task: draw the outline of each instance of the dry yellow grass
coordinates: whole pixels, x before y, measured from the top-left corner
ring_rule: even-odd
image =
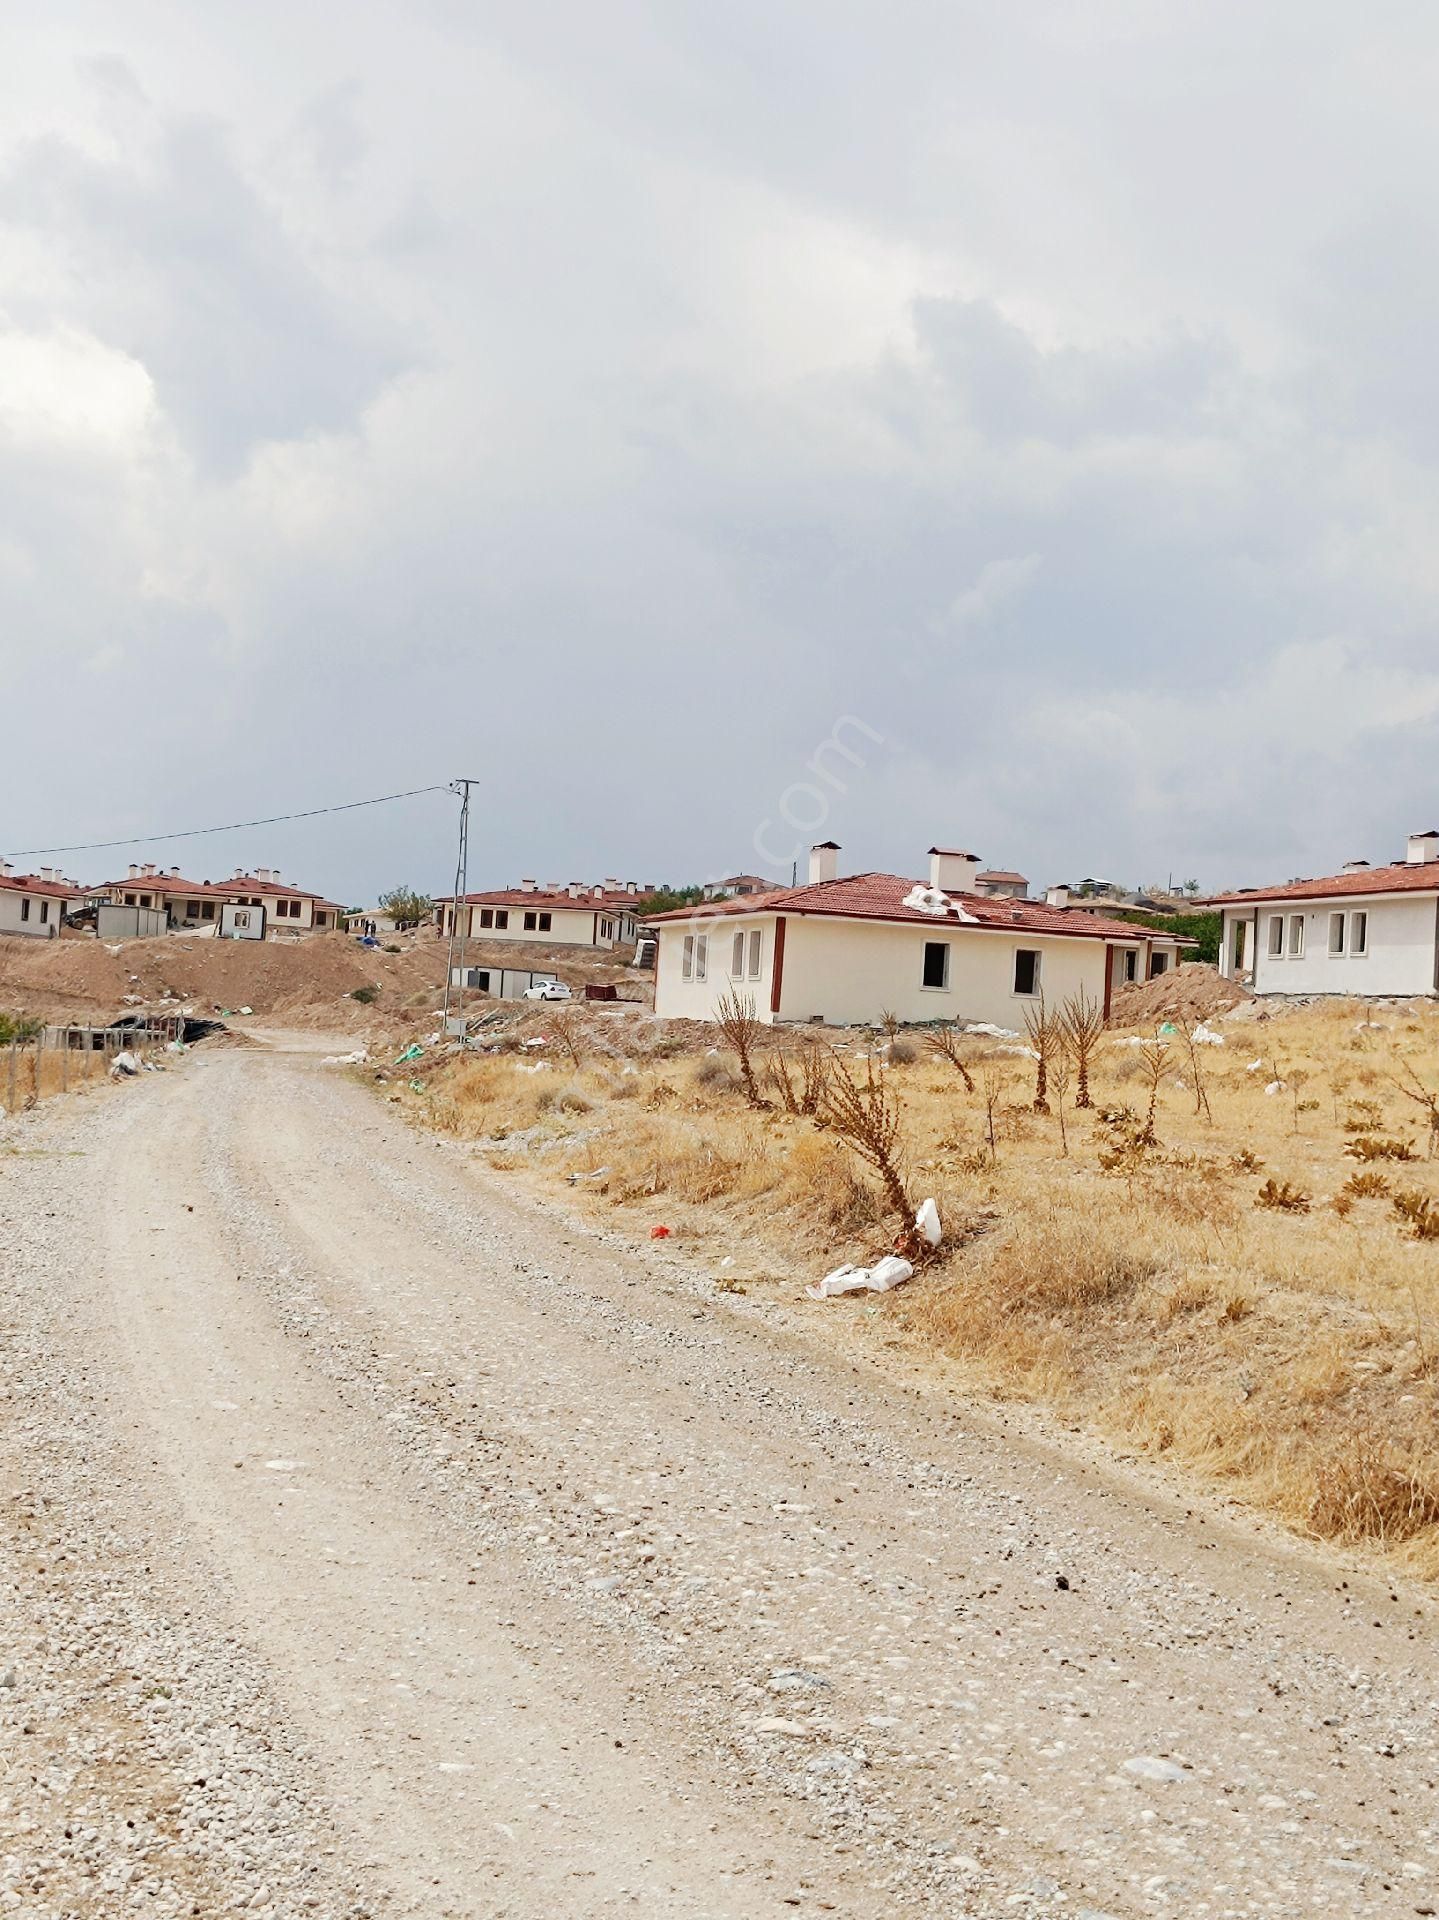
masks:
[[[948,1256],[878,1306],[883,1334],[943,1356],[992,1392],[1035,1400],[1145,1453],[1168,1456],[1309,1534],[1388,1549],[1425,1574],[1439,1576],[1439,1245],[1424,1222],[1439,1216],[1439,1166],[1418,1085],[1439,1091],[1439,1009],[1335,1005],[1217,1023],[1227,1044],[1191,1049],[1175,1034],[1156,1090],[1153,1146],[1143,1144],[1155,1054],[1107,1034],[1091,1068],[1094,1111],[1076,1111],[1072,1084],[1061,1114],[1051,1073],[1048,1114],[1033,1111],[1033,1062],[967,1042],[972,1093],[952,1063],[927,1051],[885,1070],[902,1103],[908,1181],[916,1198],[935,1193],[949,1229]],[[437,1072],[412,1105],[427,1122],[486,1143],[492,1158],[622,1218],[639,1237],[661,1221],[739,1286],[787,1285],[884,1250],[892,1230],[881,1193],[830,1131],[782,1107],[754,1113],[725,1057],[569,1060],[534,1071],[539,1050],[478,1058]],[[871,1043],[847,1036],[851,1061]]]
[[[13,1114],[31,1109],[40,1101],[104,1079],[109,1065],[109,1056],[94,1052],[53,1048],[39,1049],[31,1045],[0,1048],[0,1112]]]

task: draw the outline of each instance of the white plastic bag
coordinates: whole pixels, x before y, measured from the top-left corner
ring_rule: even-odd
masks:
[[[895,1255],[886,1255],[872,1269],[846,1264],[805,1290],[812,1299],[825,1299],[860,1291],[884,1292],[893,1289],[912,1277],[914,1269],[910,1263]]]
[[[928,1246],[932,1248],[938,1247],[942,1239],[942,1226],[936,1202],[933,1198],[926,1198],[916,1212],[915,1223],[916,1228]]]

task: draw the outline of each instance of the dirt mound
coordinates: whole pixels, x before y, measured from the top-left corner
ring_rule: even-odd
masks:
[[[0,937],[0,1009],[60,1020],[89,1019],[107,1022],[127,1010],[192,1006],[197,1013],[226,1015],[248,1007],[256,1018],[289,1028],[360,1031],[379,1019],[423,1019],[437,1007],[445,979],[447,944],[428,929],[393,940],[397,952],[365,948],[345,933],[327,933],[296,940],[226,941],[182,935],[109,944],[85,935],[50,941]],[[466,955],[468,965],[551,971],[569,982],[578,996],[587,980],[623,981],[622,992],[648,995],[650,976],[626,967],[627,955],[517,943],[471,943]],[[350,996],[369,987],[379,989],[368,1005]]]
[[[1253,996],[1239,983],[1221,978],[1215,965],[1193,961],[1143,984],[1124,987],[1112,999],[1111,1024],[1117,1026],[1151,1025],[1155,1020],[1177,1014],[1196,1020],[1215,1016]]]

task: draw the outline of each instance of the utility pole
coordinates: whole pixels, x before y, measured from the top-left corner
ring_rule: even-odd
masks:
[[[455,1021],[461,1045],[465,1045],[464,1010],[465,981],[464,972],[466,934],[460,931],[462,910],[466,915],[465,927],[468,931],[468,909],[461,907],[467,888],[468,840],[471,785],[478,783],[470,777],[461,777],[449,783],[449,789],[461,798],[459,821],[455,886],[452,900],[442,1021],[442,1034],[450,1038]],[[458,968],[459,980],[454,979]]]

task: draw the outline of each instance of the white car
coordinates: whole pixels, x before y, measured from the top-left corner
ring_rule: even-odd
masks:
[[[525,990],[522,997],[527,1000],[540,1001],[568,1001],[572,999],[571,989],[566,983],[556,980],[551,980],[538,983]]]

